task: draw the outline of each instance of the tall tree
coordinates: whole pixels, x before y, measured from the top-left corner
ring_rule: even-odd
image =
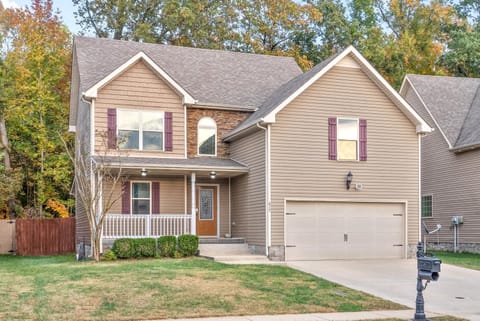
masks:
[[[394,87],[399,88],[406,73],[435,74],[446,72],[436,66],[443,51],[446,40],[445,28],[452,23],[454,16],[453,6],[444,5],[441,1],[433,0],[429,3],[425,3],[419,0],[390,0],[387,4],[380,0],[376,0],[376,7],[382,22],[386,25],[388,33],[387,43],[382,49],[383,53],[386,58],[385,64],[379,68]]]
[[[459,17],[455,25],[449,28],[449,38],[447,44],[447,49],[441,59],[440,63],[452,74],[456,76],[469,77],[480,77],[480,0],[465,0],[459,2],[456,7]]]
[[[4,111],[6,126],[11,146],[12,167],[21,168],[24,175],[24,205],[33,206],[41,212],[43,204],[50,198],[67,199],[70,186],[72,169],[58,134],[68,137],[67,133],[70,59],[70,36],[59,17],[53,13],[52,0],[33,0],[31,6],[23,9],[6,9],[3,14],[4,30],[4,48],[9,47],[4,55],[11,82],[16,85],[8,89],[8,103]]]

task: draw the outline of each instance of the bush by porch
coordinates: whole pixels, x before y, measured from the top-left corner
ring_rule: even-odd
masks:
[[[155,260],[99,262],[75,262],[74,256],[46,257],[22,257],[0,256],[0,300],[7,303],[0,306],[0,319],[77,320],[119,320],[175,318],[213,316],[297,313],[397,309],[405,308],[397,304],[364,294],[283,266],[265,265],[245,265],[241,266],[225,265],[201,258]]]

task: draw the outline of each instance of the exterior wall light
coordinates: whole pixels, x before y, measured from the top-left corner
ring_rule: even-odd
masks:
[[[146,177],[147,175],[147,170],[144,168],[142,168],[141,171],[141,175],[142,177]]]
[[[349,190],[353,179],[353,175],[350,170],[349,172],[346,176],[346,189]]]
[[[217,172],[214,171],[210,172],[210,177],[211,179],[215,179],[217,174],[215,173]]]

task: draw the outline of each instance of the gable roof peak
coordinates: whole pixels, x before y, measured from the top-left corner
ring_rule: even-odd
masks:
[[[352,55],[355,60],[364,71],[377,85],[380,89],[386,93],[395,104],[416,127],[417,133],[427,133],[433,130],[396,91],[391,86],[360,53],[356,48],[351,45],[347,48],[323,61],[304,73],[297,76],[277,89],[262,105],[260,109],[253,114],[228,134],[224,138],[228,140],[236,136],[259,123],[274,123],[276,120],[276,114],[279,112],[320,78],[324,75],[348,55]]]
[[[454,151],[460,151],[475,146],[480,145],[480,115],[480,78],[472,78],[429,75],[422,75],[408,74],[405,79],[411,85],[423,104],[422,108],[425,108],[432,118],[439,129],[450,148]]]

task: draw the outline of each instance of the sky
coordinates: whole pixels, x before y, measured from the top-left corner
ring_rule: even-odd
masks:
[[[77,34],[81,30],[79,26],[76,25],[75,20],[73,13],[74,10],[72,2],[69,0],[53,0],[53,3],[55,10],[58,9],[60,10],[60,16],[62,17],[63,21],[68,27],[73,34]],[[19,8],[31,5],[31,0],[0,0],[6,8],[9,7]]]

